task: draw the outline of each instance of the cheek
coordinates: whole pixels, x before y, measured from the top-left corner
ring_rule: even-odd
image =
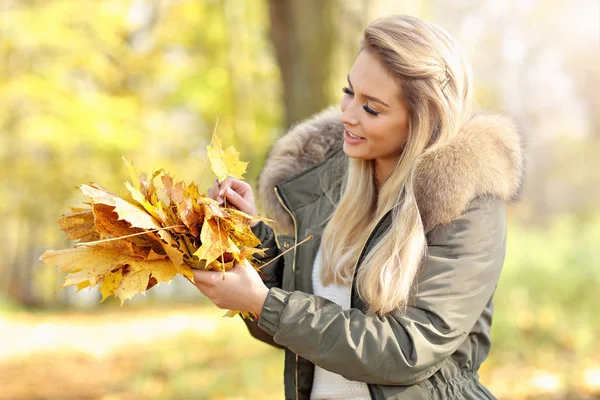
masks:
[[[385,123],[380,120],[378,121],[371,119],[364,122],[364,129],[368,137],[382,143],[389,142],[390,138],[390,125]]]
[[[348,107],[351,101],[351,100],[348,95],[344,95],[341,100],[340,105],[341,111],[344,112]]]
[[[392,124],[372,121],[369,128],[370,137],[373,139],[374,144],[376,141],[377,146],[381,146],[390,150],[395,151],[399,148],[402,147],[406,138],[406,131],[397,124]]]

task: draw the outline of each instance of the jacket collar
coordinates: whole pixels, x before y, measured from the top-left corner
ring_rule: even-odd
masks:
[[[495,196],[507,202],[515,202],[522,194],[525,171],[525,164],[522,133],[509,118],[500,115],[476,114],[466,123],[452,142],[440,148],[422,160],[415,172],[415,194],[426,232],[439,225],[445,224],[462,214],[471,200],[482,195]],[[339,107],[331,106],[290,128],[283,136],[274,143],[259,178],[258,189],[258,199],[268,218],[275,220],[274,228],[281,234],[290,234],[294,231],[293,222],[288,213],[282,206],[274,191],[275,186],[286,183],[323,163],[333,156],[345,156],[342,151],[344,126],[340,119]]]

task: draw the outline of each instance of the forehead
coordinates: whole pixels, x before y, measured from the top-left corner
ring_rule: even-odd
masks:
[[[398,84],[384,69],[379,60],[366,51],[361,51],[357,57],[353,66],[349,74],[350,81],[355,92],[363,93],[380,99],[390,105],[397,104],[399,100],[400,88]]]

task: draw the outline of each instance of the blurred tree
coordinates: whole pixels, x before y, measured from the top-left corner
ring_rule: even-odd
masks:
[[[303,1],[285,0],[269,0],[269,8],[271,35],[282,78],[286,125],[290,126],[295,123],[330,104],[331,98],[327,90],[327,85],[332,68],[333,52],[338,33],[337,26],[339,20],[336,17],[337,1],[307,0]]]

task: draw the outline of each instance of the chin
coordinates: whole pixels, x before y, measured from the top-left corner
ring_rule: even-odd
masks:
[[[348,144],[344,143],[343,148],[343,150],[346,155],[351,158],[360,159],[370,159],[367,157],[359,151],[357,151],[357,149],[347,145]]]

